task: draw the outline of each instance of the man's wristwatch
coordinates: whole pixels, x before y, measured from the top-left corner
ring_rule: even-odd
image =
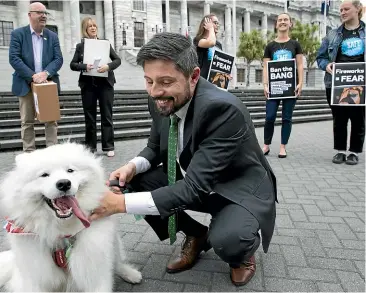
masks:
[[[51,76],[50,75],[48,71],[46,70],[43,71],[47,74],[47,78]]]

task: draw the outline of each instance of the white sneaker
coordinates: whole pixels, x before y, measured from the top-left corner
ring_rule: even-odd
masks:
[[[114,151],[108,151],[107,153],[107,157],[114,157],[115,154]]]

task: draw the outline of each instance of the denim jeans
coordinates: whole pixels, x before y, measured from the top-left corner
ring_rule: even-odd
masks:
[[[281,144],[287,145],[290,136],[292,125],[292,118],[293,112],[297,99],[293,98],[287,99],[282,99],[282,116],[281,139]],[[277,114],[277,112],[281,99],[268,99],[266,102],[266,116],[264,130],[264,143],[267,145],[271,145],[272,139],[274,132],[274,126]]]

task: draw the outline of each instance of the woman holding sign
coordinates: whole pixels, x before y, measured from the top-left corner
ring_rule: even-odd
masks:
[[[360,95],[363,89],[357,87],[345,89],[339,105],[332,105],[331,101],[332,91],[332,85],[333,63],[365,62],[365,23],[361,20],[363,12],[362,5],[359,0],[344,0],[340,6],[340,13],[342,25],[335,29],[328,32],[327,36],[323,40],[317,56],[318,67],[325,71],[324,81],[326,90],[327,101],[331,108],[333,116],[333,125],[334,147],[337,153],[334,156],[332,162],[338,164],[345,163],[349,165],[356,165],[358,162],[358,153],[362,153],[365,135],[365,109],[364,105],[356,106],[351,106],[344,105],[346,100],[354,96]],[[351,129],[349,154],[346,158],[347,144],[347,130],[348,120],[351,120]]]
[[[193,40],[193,44],[196,45],[199,64],[201,70],[200,75],[206,79],[207,79],[212,58],[215,47],[222,50],[222,45],[217,39],[217,35],[219,28],[219,22],[217,16],[214,14],[210,14],[203,17],[200,24],[197,34]]]
[[[96,69],[93,64],[83,64],[84,56],[84,39],[76,46],[76,50],[70,65],[71,70],[76,71],[80,71],[79,82],[79,86],[81,89],[82,102],[85,119],[85,143],[93,153],[97,150],[97,102],[99,102],[99,106],[101,117],[101,128],[102,150],[107,153],[108,157],[114,157],[114,132],[112,110],[114,98],[114,84],[116,81],[113,71],[121,65],[121,60],[110,45],[109,57],[112,61],[107,64],[100,64]],[[88,39],[98,39],[97,34],[97,24],[90,16],[83,19],[81,26],[82,28],[82,37]],[[99,73],[109,72],[107,77],[83,75],[83,72],[89,72],[94,70]]]
[[[281,140],[280,150],[278,156],[280,158],[287,158],[286,147],[290,136],[292,125],[292,117],[297,98],[301,94],[303,82],[303,57],[301,45],[296,40],[292,40],[289,35],[289,32],[292,25],[291,17],[286,13],[284,13],[277,16],[276,26],[277,36],[275,40],[267,44],[264,54],[263,63],[263,76],[264,92],[266,99],[266,116],[264,130],[264,139],[263,154],[268,155],[270,151],[270,146],[274,132],[274,125],[279,105],[282,99],[282,117]],[[267,63],[268,61],[275,60],[281,61],[295,59],[296,61],[297,75],[295,89],[295,97],[291,98],[282,98],[270,99],[268,80]]]

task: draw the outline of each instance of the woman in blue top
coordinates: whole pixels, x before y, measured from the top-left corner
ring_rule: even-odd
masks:
[[[302,49],[299,42],[290,38],[289,33],[292,24],[291,17],[286,13],[278,15],[276,25],[277,36],[276,39],[268,44],[265,49],[263,61],[263,74],[264,94],[267,99],[266,104],[266,116],[264,130],[264,139],[263,154],[268,155],[270,151],[269,147],[272,141],[274,130],[274,125],[276,118],[277,112],[281,99],[268,99],[269,93],[267,67],[267,62],[271,60],[281,60],[296,59],[297,75],[296,97],[300,96],[303,83],[303,58]],[[288,142],[290,136],[292,125],[292,116],[297,98],[287,98],[282,100],[282,117],[281,140],[280,151],[278,157],[281,158],[287,158],[286,145]]]
[[[358,0],[344,0],[340,7],[340,13],[342,25],[335,29],[330,31],[323,40],[317,56],[318,67],[325,72],[324,80],[326,91],[327,101],[331,108],[333,116],[333,125],[334,147],[336,153],[333,158],[333,163],[340,164],[344,162],[349,165],[356,165],[358,162],[358,153],[362,153],[365,135],[365,106],[356,106],[352,107],[339,105],[331,106],[332,68],[334,63],[359,62],[365,62],[365,23],[361,21],[362,15],[362,3]],[[348,120],[351,120],[351,129],[349,154],[346,158],[347,142],[347,128]],[[357,96],[357,88],[351,90],[353,91]]]

